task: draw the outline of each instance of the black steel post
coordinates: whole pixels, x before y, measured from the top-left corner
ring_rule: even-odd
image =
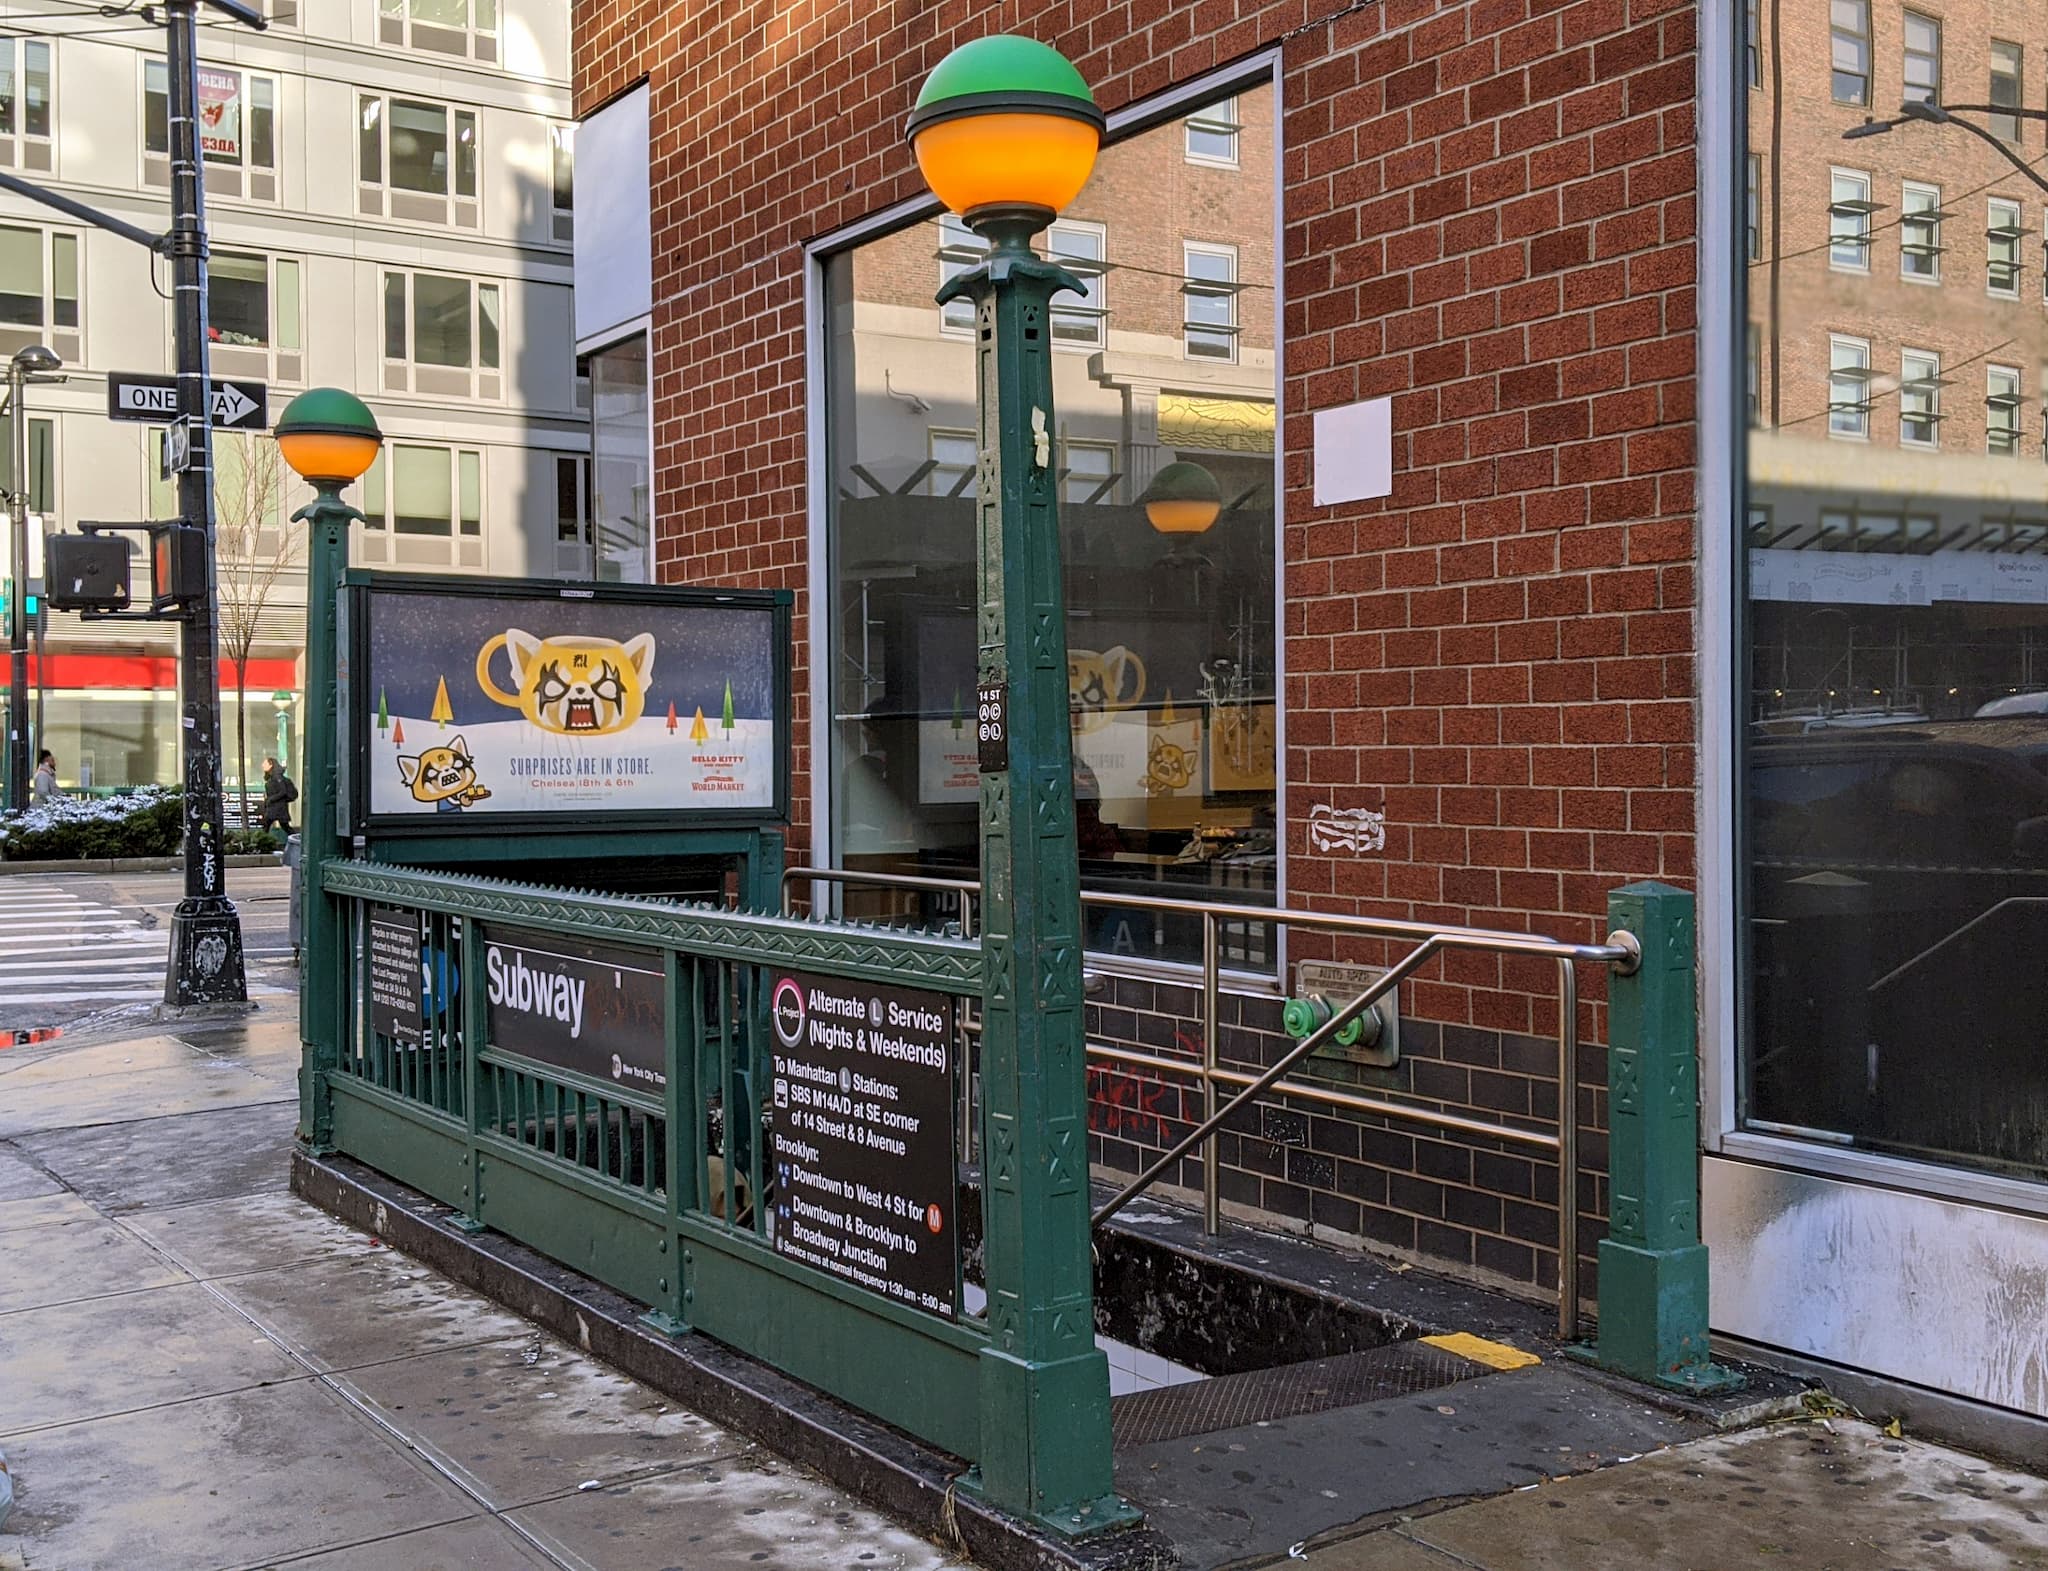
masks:
[[[179,419],[185,431],[188,457],[178,480],[179,516],[205,530],[206,591],[181,622],[181,726],[184,751],[184,894],[174,912],[164,999],[170,1005],[247,1001],[239,915],[225,893],[214,545],[214,509],[210,454],[210,383],[207,346],[207,247],[197,114],[196,0],[167,0],[166,14],[172,222],[170,241]]]
[[[26,584],[29,572],[27,523],[27,426],[22,405],[25,376],[22,367],[10,363],[9,433],[12,476],[8,496],[11,580],[8,587],[8,617],[10,625],[7,759],[6,763],[7,805],[18,812],[29,805],[29,720],[27,682]]]

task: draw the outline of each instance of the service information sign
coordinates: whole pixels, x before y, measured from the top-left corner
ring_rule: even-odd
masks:
[[[648,1094],[665,1092],[665,974],[660,954],[563,936],[495,925],[485,928],[484,957],[488,1039],[491,1046]]]
[[[417,1048],[423,1042],[423,976],[420,919],[416,911],[371,905],[367,917],[367,973],[373,1030],[401,1046]]]
[[[654,589],[564,591],[507,583],[456,586],[440,580],[371,581],[367,591],[359,661],[352,674],[358,757],[372,823],[444,831],[523,818],[550,827],[597,827],[619,814],[767,819],[780,805],[786,705],[786,610],[771,596]]]
[[[924,1312],[948,1318],[957,1315],[958,1253],[954,1114],[955,1001],[945,994],[788,972],[775,975],[770,996],[776,1251]]]

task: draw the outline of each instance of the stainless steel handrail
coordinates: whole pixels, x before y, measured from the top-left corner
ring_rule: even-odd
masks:
[[[1199,1062],[1097,1044],[1087,1046],[1088,1057],[1187,1075],[1200,1081],[1206,1117],[1094,1214],[1093,1225],[1101,1225],[1195,1148],[1203,1147],[1203,1224],[1211,1235],[1221,1230],[1220,1157],[1214,1135],[1237,1109],[1271,1093],[1555,1152],[1559,1169],[1558,1320],[1560,1337],[1575,1339],[1579,1324],[1577,990],[1576,963],[1606,964],[1627,975],[1640,964],[1641,946],[1633,934],[1616,930],[1602,944],[1571,944],[1533,934],[1478,928],[1451,928],[1405,920],[1083,890],[1082,905],[1196,916],[1202,921],[1202,1036]],[[1323,1088],[1282,1083],[1286,1074],[1436,954],[1452,951],[1516,954],[1554,958],[1559,970],[1558,1119],[1555,1134],[1491,1123],[1426,1107]],[[1225,921],[1270,924],[1366,937],[1416,941],[1416,947],[1277,1060],[1255,1075],[1219,1065],[1220,924]],[[788,914],[793,880],[950,894],[960,900],[962,935],[971,937],[980,882],[867,871],[798,867],[783,874],[783,910]],[[963,1122],[972,1122],[970,1077],[963,1075]],[[1227,1104],[1217,1107],[1218,1087],[1241,1087]]]

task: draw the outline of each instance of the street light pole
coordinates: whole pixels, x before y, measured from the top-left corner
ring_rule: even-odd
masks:
[[[1060,291],[1085,292],[1079,280],[1035,255],[1030,240],[1080,193],[1098,149],[1104,120],[1077,71],[1055,51],[1028,38],[994,35],[960,46],[931,72],[908,122],[919,164],[934,193],[990,243],[985,264],[949,282],[937,298],[973,301],[979,413],[977,659],[984,981],[981,1001],[985,1246],[989,1341],[981,1351],[982,1449],[963,1486],[1062,1535],[1079,1535],[1130,1523],[1138,1515],[1114,1494],[1107,1361],[1094,1342],[1081,924],[1063,578],[1054,456],[1051,298]]]
[[[29,432],[24,397],[25,385],[49,378],[63,363],[46,345],[34,344],[15,352],[8,364],[8,401],[12,482],[8,490],[11,578],[8,591],[9,643],[9,683],[6,776],[7,805],[18,812],[30,804],[30,739],[27,685],[27,589],[29,574],[27,515],[29,500]],[[41,713],[37,713],[36,736],[41,737]]]
[[[335,785],[340,718],[338,684],[343,657],[338,645],[337,607],[347,563],[349,523],[364,518],[339,495],[374,459],[383,439],[369,408],[351,394],[332,388],[315,388],[295,398],[275,424],[276,437],[285,463],[316,488],[316,500],[293,515],[309,525],[305,686],[306,712],[302,734],[300,861],[301,1037],[306,1048],[301,1065],[301,1136],[316,1149],[332,1145],[332,1107],[325,1072],[336,1065],[344,1033],[341,1010],[345,992],[347,938],[338,911],[324,893],[325,862],[341,850],[339,805]]]
[[[214,506],[210,453],[210,384],[207,361],[207,247],[199,138],[195,0],[166,0],[167,62],[172,221],[167,243],[172,269],[178,410],[185,443],[185,466],[178,476],[179,516],[205,533],[206,591],[181,620],[181,726],[184,744],[184,891],[173,915],[164,1000],[170,1006],[247,1001],[239,916],[225,891],[221,770]]]

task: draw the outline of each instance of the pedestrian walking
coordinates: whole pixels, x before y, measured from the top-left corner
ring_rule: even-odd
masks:
[[[33,777],[31,797],[33,806],[43,806],[51,804],[63,794],[58,788],[54,755],[48,750],[42,750],[39,754],[37,766]]]
[[[263,759],[264,790],[261,813],[261,827],[266,830],[274,826],[287,836],[291,833],[288,808],[299,796],[298,788],[289,778],[280,762],[275,757],[267,756]]]

